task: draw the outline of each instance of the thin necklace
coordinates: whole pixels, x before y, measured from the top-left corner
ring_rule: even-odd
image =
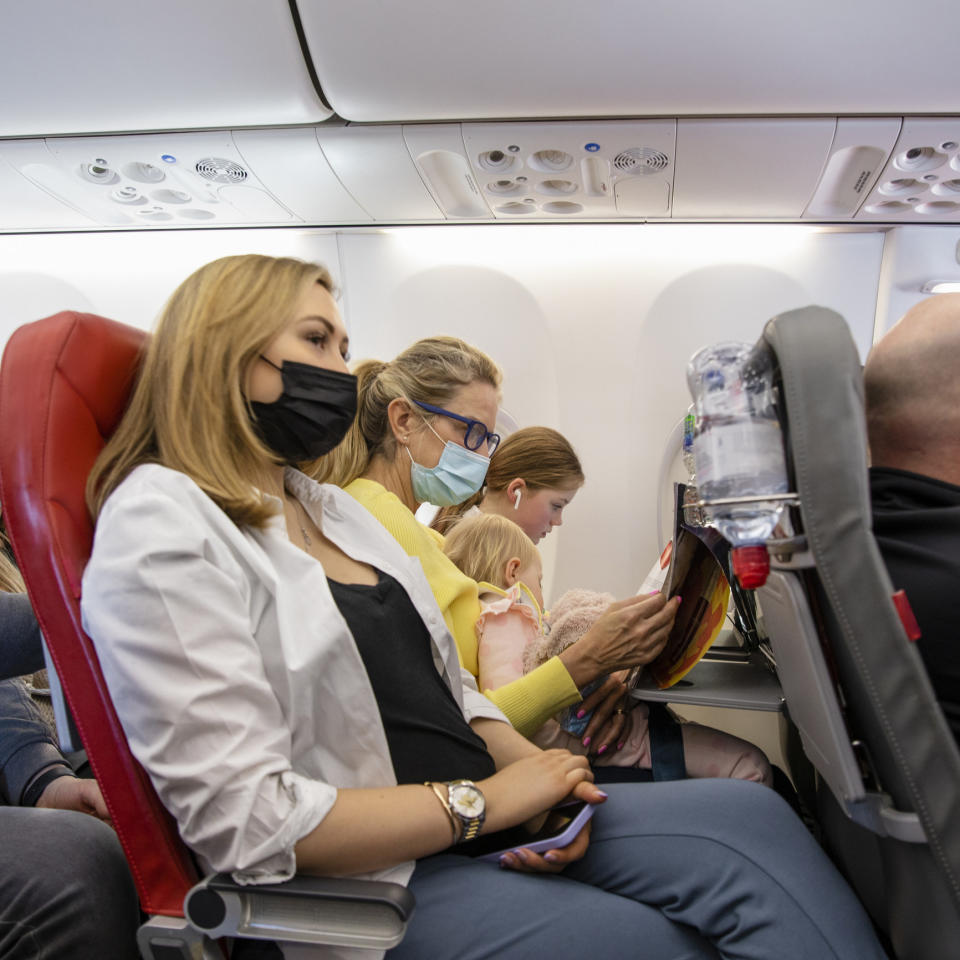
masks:
[[[309,552],[312,545],[312,539],[307,532],[306,528],[301,520],[296,508],[299,507],[306,517],[306,510],[297,498],[294,498],[295,510],[295,516],[304,541],[305,546]]]

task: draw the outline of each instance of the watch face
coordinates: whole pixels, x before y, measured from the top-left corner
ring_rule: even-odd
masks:
[[[449,791],[449,798],[451,806],[458,815],[471,819],[483,815],[485,808],[485,800],[481,791],[473,783],[465,783],[461,784],[451,784]]]

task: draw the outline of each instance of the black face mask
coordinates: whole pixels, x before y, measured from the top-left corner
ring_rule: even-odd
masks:
[[[283,388],[282,396],[270,403],[251,401],[254,428],[265,444],[287,463],[298,463],[316,459],[336,447],[343,439],[353,422],[357,407],[357,378],[353,375],[323,368],[318,366],[284,360],[280,368],[262,356],[263,360],[281,372]]]

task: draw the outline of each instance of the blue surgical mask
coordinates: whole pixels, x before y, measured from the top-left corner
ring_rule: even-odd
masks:
[[[437,465],[431,468],[427,468],[415,462],[408,448],[404,447],[411,461],[411,476],[413,495],[418,502],[426,502],[439,506],[453,506],[461,503],[477,492],[482,486],[489,464],[489,459],[454,442],[447,441]]]

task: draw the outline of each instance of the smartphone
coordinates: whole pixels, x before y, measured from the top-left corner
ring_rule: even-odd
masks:
[[[596,806],[582,801],[572,801],[552,808],[539,831],[532,833],[521,825],[481,837],[462,845],[455,851],[483,860],[498,861],[501,854],[523,848],[539,853],[554,849],[559,849],[571,843],[595,811]]]

